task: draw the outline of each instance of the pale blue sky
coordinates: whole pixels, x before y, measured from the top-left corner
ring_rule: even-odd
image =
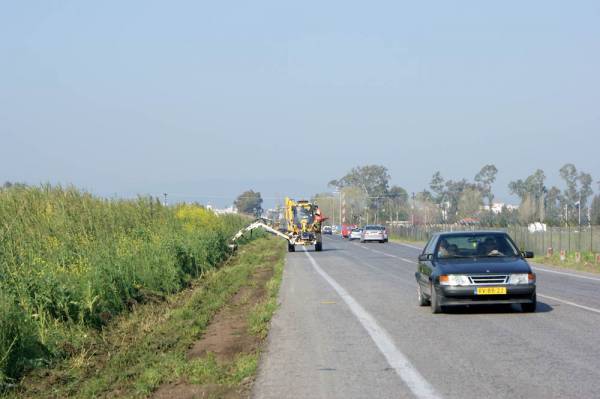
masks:
[[[510,180],[525,177],[539,167],[546,171],[550,184],[560,184],[558,169],[568,161],[600,180],[600,1],[411,2],[153,1],[5,1],[0,4],[0,179],[4,181],[71,183],[102,195],[168,192],[175,198],[197,199],[223,205],[244,189],[257,188],[267,198],[285,195],[304,196],[327,190],[326,183],[355,166],[373,163],[388,166],[394,183],[414,192],[426,187],[433,172],[440,169],[446,178],[472,178],[485,163],[494,163],[500,171],[494,189],[499,199],[513,201],[506,186]]]

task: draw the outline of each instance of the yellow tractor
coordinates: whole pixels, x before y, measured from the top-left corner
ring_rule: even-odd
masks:
[[[270,233],[278,236],[287,240],[289,252],[295,252],[295,245],[311,246],[314,245],[316,251],[322,251],[321,223],[326,220],[320,212],[317,205],[304,200],[300,201],[295,201],[286,197],[283,215],[284,219],[281,225],[269,219],[260,218],[241,230],[232,238],[230,246],[234,249],[237,247],[236,241],[246,233],[251,232],[255,229],[260,228]]]
[[[296,201],[286,197],[284,213],[288,239],[288,252],[295,252],[295,245],[311,246],[315,245],[315,251],[322,251],[321,223],[323,219],[316,205],[304,200]]]

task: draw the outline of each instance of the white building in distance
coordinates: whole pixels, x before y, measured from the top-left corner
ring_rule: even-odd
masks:
[[[519,206],[517,205],[508,204],[504,203],[492,203],[491,210],[494,214],[498,214],[501,213],[503,208],[506,207],[509,211],[513,211],[518,210]],[[491,209],[489,205],[485,205],[484,204],[483,209],[487,211]]]
[[[214,209],[212,205],[206,205],[206,209],[212,210],[215,214],[219,215],[230,214],[236,214],[238,213],[237,209],[233,205],[227,208],[220,209],[216,208],[215,207]]]

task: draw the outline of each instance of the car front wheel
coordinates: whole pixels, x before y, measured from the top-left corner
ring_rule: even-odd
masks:
[[[537,303],[536,295],[535,294],[532,298],[532,302],[530,303],[522,303],[521,305],[522,311],[528,313],[532,313],[536,311]]]
[[[426,306],[430,304],[429,300],[425,296],[422,291],[421,284],[419,283],[417,283],[417,290],[418,302],[419,306]]]
[[[431,288],[431,297],[430,295],[431,311],[435,314],[442,313],[443,309],[442,308],[440,297],[437,293],[432,283]]]

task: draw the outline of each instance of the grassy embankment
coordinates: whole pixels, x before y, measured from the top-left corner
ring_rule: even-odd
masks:
[[[131,313],[122,315],[102,331],[89,337],[81,351],[74,356],[59,363],[51,370],[40,370],[26,378],[20,389],[12,393],[16,397],[79,397],[83,398],[110,397],[148,397],[161,386],[166,397],[177,397],[179,392],[169,392],[184,384],[190,386],[208,386],[210,390],[201,392],[242,392],[256,372],[259,358],[259,349],[238,352],[228,362],[219,362],[213,353],[207,353],[202,356],[190,358],[190,349],[202,336],[214,318],[242,287],[255,284],[252,277],[256,270],[269,268],[272,276],[266,284],[266,295],[258,304],[251,303],[246,315],[248,332],[261,340],[266,336],[270,320],[276,308],[276,298],[282,274],[285,248],[280,240],[263,238],[242,246],[237,254],[222,267],[210,271],[201,279],[195,280],[190,288],[167,297],[165,301],[140,306]]]
[[[227,243],[230,236],[247,221],[239,217],[218,217],[200,207],[184,206],[173,208],[164,207],[156,200],[145,198],[130,201],[101,199],[75,189],[45,186],[36,188],[18,187],[0,190],[0,387],[11,386],[27,370],[51,365],[65,358],[85,364],[85,358],[96,351],[89,338],[102,339],[104,328],[116,318],[143,303],[164,300],[165,295],[173,294],[190,285],[193,280],[209,272],[231,255]],[[165,337],[164,345],[169,345],[169,338]]]
[[[410,238],[391,233],[389,235],[389,240],[393,242],[408,244],[412,246],[420,247],[421,248],[425,246],[426,242],[427,241],[418,240],[414,240]]]
[[[551,256],[535,256],[533,262],[541,264],[550,265],[570,269],[586,272],[596,273],[600,273],[600,263],[597,262],[596,258],[596,254],[589,252],[582,252],[579,261],[577,261],[575,252],[567,253],[564,261],[560,259],[560,254],[554,254]]]

